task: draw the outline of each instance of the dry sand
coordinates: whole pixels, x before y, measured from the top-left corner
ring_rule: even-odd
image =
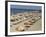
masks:
[[[29,21],[33,18],[28,18],[26,19],[21,21],[15,25],[11,25],[10,30],[12,32],[19,32],[19,30],[28,31],[37,31],[42,30],[42,18],[38,19],[37,20],[36,22],[31,25],[28,25],[31,27],[27,28],[25,27],[24,23]],[[35,16],[38,16],[36,12]],[[34,13],[33,16],[34,18]],[[40,15],[40,14],[39,13],[39,15]],[[18,29],[18,30],[17,31],[17,29]]]

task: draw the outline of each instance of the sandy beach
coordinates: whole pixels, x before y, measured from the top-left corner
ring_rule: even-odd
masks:
[[[41,13],[35,13],[37,12],[33,13],[21,13],[23,14],[18,13],[18,14],[13,16],[13,14],[10,18],[10,22],[11,20],[10,25],[10,31],[13,32],[17,32],[30,31],[41,31],[42,29],[42,22]]]

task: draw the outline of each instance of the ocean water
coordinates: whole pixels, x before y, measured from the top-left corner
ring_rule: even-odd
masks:
[[[28,12],[37,11],[41,12],[41,10],[38,10],[34,9],[36,10],[32,9],[21,9],[12,8],[10,9],[11,13],[12,16],[12,14],[21,13]]]

